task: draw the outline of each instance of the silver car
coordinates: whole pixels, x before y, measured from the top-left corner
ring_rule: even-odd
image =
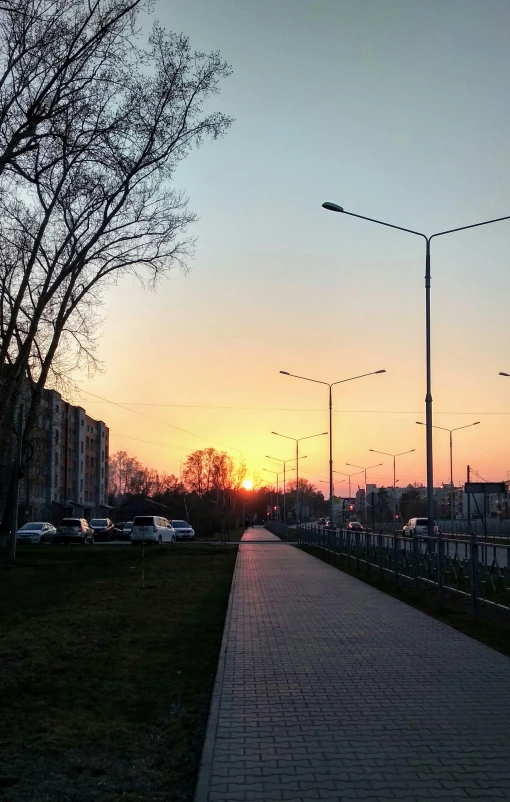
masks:
[[[80,543],[84,545],[88,543],[94,544],[94,530],[91,528],[86,519],[80,518],[64,518],[58,526],[55,540],[59,543]]]
[[[172,520],[171,523],[175,531],[177,540],[190,540],[195,538],[195,533],[193,529],[189,523],[185,521],[181,520]]]
[[[40,544],[54,541],[57,532],[54,526],[48,522],[28,522],[18,529],[16,535],[16,540],[20,543],[36,543]]]
[[[413,537],[413,535],[428,535],[428,518],[411,518],[403,528],[403,535],[409,537]],[[434,535],[437,535],[439,531],[435,521],[432,521]]]

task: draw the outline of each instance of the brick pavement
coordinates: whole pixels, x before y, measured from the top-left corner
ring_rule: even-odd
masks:
[[[471,800],[481,802],[510,800],[510,659],[285,543],[268,545],[247,543],[240,546],[195,802],[252,802],[362,799],[368,802],[402,799],[410,802]]]
[[[255,542],[265,541],[270,542],[279,541],[280,543],[280,538],[270,532],[262,526],[255,526],[247,529],[242,537],[242,543],[257,541]]]

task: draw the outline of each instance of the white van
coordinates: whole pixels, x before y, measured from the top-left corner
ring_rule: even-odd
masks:
[[[428,518],[411,518],[403,528],[403,536],[411,537],[414,535],[428,535]],[[433,531],[436,536],[438,533],[438,527],[435,521],[433,521]]]
[[[172,543],[176,541],[176,533],[167,518],[156,516],[136,516],[134,519],[131,534],[131,539],[132,543],[139,543],[143,542],[152,543]]]

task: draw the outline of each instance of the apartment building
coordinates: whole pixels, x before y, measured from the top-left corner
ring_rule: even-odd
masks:
[[[109,431],[105,423],[89,416],[83,408],[64,401],[56,390],[44,390],[37,427],[34,433],[24,478],[20,487],[20,519],[25,520],[50,520],[54,522],[65,515],[89,518],[108,516],[108,479]]]

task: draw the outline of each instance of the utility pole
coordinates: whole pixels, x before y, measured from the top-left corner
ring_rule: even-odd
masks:
[[[20,482],[21,457],[22,449],[23,429],[24,405],[20,403],[18,415],[18,424],[16,432],[16,443],[15,458],[13,478],[13,488],[11,518],[11,529],[9,547],[9,561],[14,562],[16,558],[16,534],[18,527],[19,482]]]

